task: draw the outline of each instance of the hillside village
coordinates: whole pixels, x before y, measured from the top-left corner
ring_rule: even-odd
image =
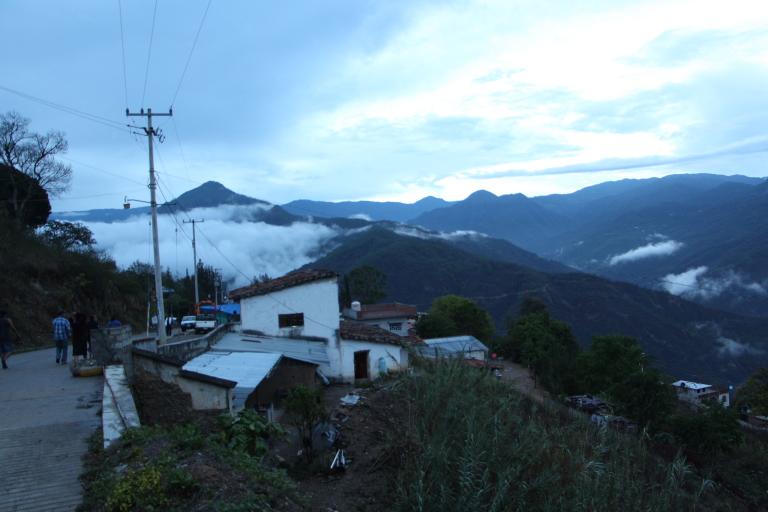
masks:
[[[245,2],[67,2],[2,2],[0,38],[4,45],[0,127],[0,512],[553,512],[768,512],[768,178],[765,171],[768,70],[768,2],[617,1],[613,2]]]

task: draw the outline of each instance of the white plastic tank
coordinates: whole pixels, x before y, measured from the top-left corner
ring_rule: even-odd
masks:
[[[361,310],[361,303],[358,301],[353,301],[351,304],[351,308],[353,311],[360,312]]]

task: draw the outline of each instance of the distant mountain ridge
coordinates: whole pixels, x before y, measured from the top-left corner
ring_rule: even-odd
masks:
[[[389,220],[403,223],[425,212],[452,205],[453,203],[436,197],[428,196],[414,203],[362,201],[329,202],[306,200],[297,200],[281,205],[285,210],[296,215],[324,217],[328,218],[357,216],[375,221],[382,220]]]

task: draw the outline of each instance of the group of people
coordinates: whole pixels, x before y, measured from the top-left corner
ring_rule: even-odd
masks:
[[[53,337],[56,347],[56,363],[66,365],[68,356],[68,345],[71,338],[72,345],[72,357],[74,362],[86,358],[91,350],[91,330],[100,327],[95,316],[91,316],[88,319],[85,314],[77,312],[67,318],[61,310],[52,322],[53,330]]]
[[[56,348],[56,363],[66,365],[69,351],[68,346],[71,339],[72,346],[72,358],[75,362],[79,359],[86,359],[91,351],[91,330],[100,328],[97,319],[94,315],[88,317],[82,313],[72,313],[71,317],[66,317],[64,311],[60,311],[52,321],[53,333],[53,338]],[[13,322],[4,309],[0,308],[0,353],[3,369],[8,369],[8,360],[14,348],[13,343],[13,336],[18,342],[21,337]],[[119,327],[123,324],[114,316],[106,326],[110,328]]]

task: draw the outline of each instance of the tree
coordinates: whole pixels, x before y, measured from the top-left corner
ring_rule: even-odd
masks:
[[[41,234],[44,240],[53,245],[65,250],[89,248],[95,244],[92,232],[84,224],[52,220],[46,223],[42,230]]]
[[[519,317],[511,327],[506,343],[503,345],[504,353],[514,352],[519,356],[519,360],[532,370],[534,378],[545,388],[554,393],[563,393],[571,391],[574,386],[574,364],[579,352],[579,346],[569,327],[565,324],[551,318],[546,310],[537,309],[536,311]]]
[[[343,290],[348,296],[342,298],[343,305],[348,306],[351,301],[356,300],[364,304],[374,304],[386,297],[386,287],[387,277],[384,273],[372,266],[368,265],[364,265],[353,269],[344,277]]]
[[[322,403],[321,395],[318,390],[299,385],[290,390],[284,402],[285,410],[289,417],[289,421],[297,428],[298,435],[302,441],[304,452],[307,460],[311,461],[314,455],[313,436],[313,432],[317,425],[326,420],[327,415],[324,407]]]
[[[472,301],[466,298],[454,295],[445,295],[434,300],[426,317],[422,317],[417,324],[416,329],[421,337],[428,338],[463,335],[470,335],[484,342],[490,342],[495,332],[493,322],[488,312],[480,308]]]
[[[747,407],[754,415],[768,415],[768,368],[762,368],[757,370],[737,392],[735,402],[740,407]]]
[[[35,228],[44,224],[50,215],[51,207],[47,193],[36,181],[11,167],[0,163],[0,206],[0,219],[5,217],[18,226]],[[18,205],[25,205],[22,211],[18,209]]]
[[[607,394],[618,409],[618,412],[636,421],[642,426],[658,426],[672,411],[676,398],[674,391],[665,377],[657,370],[653,368],[641,370],[626,377],[611,387]]]
[[[577,359],[576,370],[578,384],[581,390],[588,393],[599,393],[608,391],[611,387],[620,382],[633,373],[643,370],[648,364],[648,358],[634,338],[624,336],[615,335],[594,337],[589,350],[581,353]]]
[[[671,423],[672,431],[679,443],[701,454],[712,454],[729,451],[742,442],[743,437],[735,411],[729,410],[724,407],[718,402],[714,402],[706,406],[704,410],[697,413],[679,415],[672,418]]]
[[[0,162],[17,170],[33,180],[22,180],[11,174],[9,180],[11,191],[9,200],[12,208],[18,217],[23,217],[31,199],[34,183],[40,186],[51,196],[57,196],[69,189],[72,173],[72,167],[59,161],[55,158],[68,150],[68,144],[62,132],[56,131],[40,134],[29,131],[29,120],[14,111],[0,115]]]

